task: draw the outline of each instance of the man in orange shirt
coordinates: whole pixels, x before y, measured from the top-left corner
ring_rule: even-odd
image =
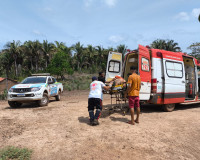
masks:
[[[128,82],[128,90],[129,102],[129,106],[131,114],[131,121],[128,122],[128,123],[133,125],[136,123],[134,122],[139,123],[140,106],[139,101],[140,101],[139,98],[139,93],[141,86],[141,79],[139,75],[137,75],[137,70],[134,66],[130,67],[130,72],[131,70],[132,75],[129,76],[128,80],[127,84]],[[137,116],[135,122],[134,119],[134,106],[136,107],[137,111]]]

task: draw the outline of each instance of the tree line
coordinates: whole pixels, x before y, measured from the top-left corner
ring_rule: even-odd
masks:
[[[67,46],[65,43],[56,41],[54,42],[48,42],[47,40],[43,40],[43,43],[37,40],[33,41],[26,41],[23,43],[14,40],[11,42],[6,43],[4,47],[0,53],[0,76],[4,76],[15,79],[19,79],[19,77],[25,77],[31,74],[31,73],[48,72],[61,77],[63,79],[65,79],[64,75],[67,74],[71,75],[75,72],[92,73],[96,73],[99,71],[105,71],[107,62],[107,59],[109,51],[114,51],[126,54],[127,46],[123,44],[119,45],[115,48],[104,48],[101,46],[97,46],[87,45],[85,48],[84,45],[79,42],[71,46]],[[175,41],[169,40],[157,39],[150,44],[150,47],[160,49],[164,49],[170,51],[178,52],[182,50]],[[191,54],[197,58],[199,58],[200,50],[200,43],[195,43],[188,47],[192,51]]]

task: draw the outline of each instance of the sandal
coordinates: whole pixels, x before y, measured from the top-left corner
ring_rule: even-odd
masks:
[[[135,125],[135,123],[133,123],[130,121],[129,121],[126,123],[133,125]]]

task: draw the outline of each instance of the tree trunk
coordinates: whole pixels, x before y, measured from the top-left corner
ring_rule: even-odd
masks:
[[[33,61],[31,57],[31,69],[33,72]]]
[[[15,66],[15,74],[17,78],[18,76],[18,71],[16,59],[15,60],[14,64]]]
[[[36,59],[36,72],[38,72],[38,59]]]

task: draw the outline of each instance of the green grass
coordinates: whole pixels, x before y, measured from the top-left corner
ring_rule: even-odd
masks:
[[[85,74],[79,74],[78,75],[74,75],[70,78],[68,78],[64,81],[61,81],[64,87],[64,90],[72,91],[73,90],[89,90],[90,83],[92,82],[91,79],[91,77],[94,75],[89,74],[91,75]]]
[[[6,147],[2,149],[0,149],[0,160],[13,160],[11,159],[16,160],[30,160],[31,158],[32,150],[25,148],[20,148],[12,146],[7,146],[9,147]]]

